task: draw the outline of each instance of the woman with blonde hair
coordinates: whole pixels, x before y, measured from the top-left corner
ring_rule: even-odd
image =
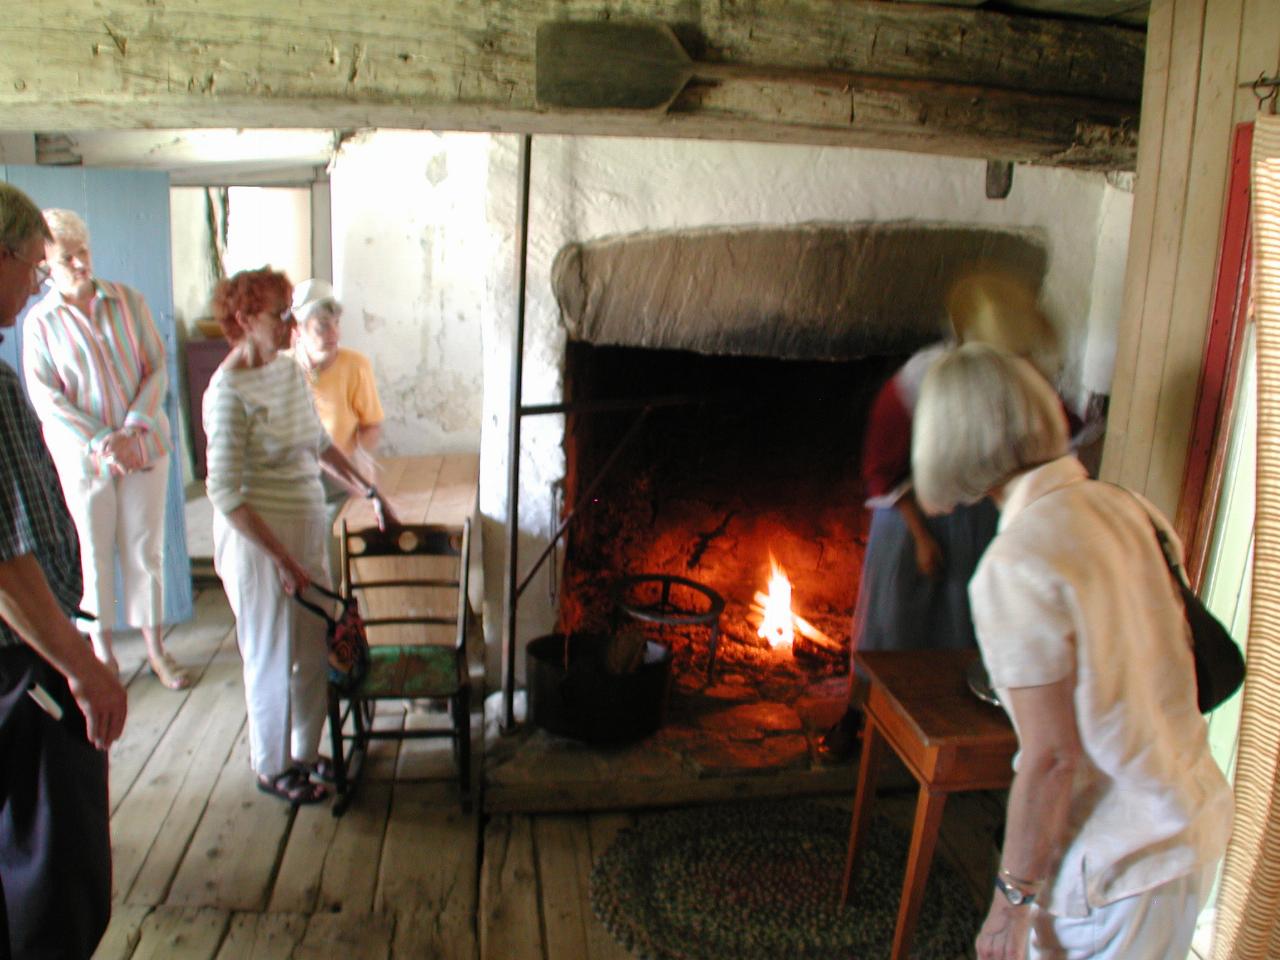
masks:
[[[1197,708],[1195,678],[1182,602],[1152,527],[1170,527],[1152,504],[1116,486],[1091,480],[1068,446],[1067,426],[1059,398],[1031,364],[986,345],[969,344],[946,353],[925,376],[916,410],[912,460],[917,495],[926,512],[937,513],[990,496],[1000,511],[998,532],[980,560],[969,588],[976,635],[993,686],[1014,724],[1020,747],[1009,797],[1002,857],[989,912],[976,942],[979,960],[1119,958],[1126,960],[1184,960],[1233,819],[1230,788],[1209,752],[1206,723]]]

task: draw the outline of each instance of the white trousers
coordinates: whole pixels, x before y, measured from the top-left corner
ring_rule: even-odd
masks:
[[[241,655],[249,725],[251,766],[259,775],[273,777],[297,762],[315,763],[327,709],[325,623],[284,593],[274,562],[265,551],[235,530],[222,514],[214,512],[214,563],[234,614]],[[327,540],[323,513],[311,518],[263,516],[277,538],[315,581],[329,586]]]
[[[1083,918],[1058,917],[1038,910],[1033,920],[1027,960],[1187,960],[1201,904],[1201,891],[1206,880],[1198,874],[1191,874],[1174,880],[1146,892],[1094,909]]]
[[[137,627],[159,627],[163,622],[163,591],[164,531],[169,459],[167,455],[155,460],[150,469],[119,476],[84,476],[83,449],[61,450],[53,443],[50,447],[67,505],[77,530],[80,545],[84,592],[80,607],[97,618],[84,626],[92,634],[113,630],[120,622]],[[120,564],[124,609],[117,612],[115,575],[117,556]]]

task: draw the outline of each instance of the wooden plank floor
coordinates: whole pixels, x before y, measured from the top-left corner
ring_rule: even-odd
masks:
[[[294,810],[257,790],[248,763],[242,679],[231,614],[219,586],[200,590],[195,620],[171,630],[168,643],[179,660],[196,668],[200,679],[188,692],[165,691],[144,669],[139,637],[122,635],[117,648],[128,683],[130,712],[124,736],[111,752],[115,908],[110,928],[95,956],[104,960],[227,960],[289,958],[444,958],[462,960],[619,960],[627,956],[591,914],[587,885],[591,864],[618,831],[645,813],[494,815],[461,812],[447,740],[375,744],[365,786],[346,816],[335,820],[326,805]],[[944,843],[984,890],[990,874],[991,805],[957,799],[950,807],[955,829],[944,828]],[[402,711],[379,722],[432,723],[439,718]],[[907,792],[888,804],[908,819],[914,796]]]

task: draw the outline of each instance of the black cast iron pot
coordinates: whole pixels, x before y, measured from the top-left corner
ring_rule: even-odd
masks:
[[[633,673],[612,674],[603,667],[608,637],[594,634],[573,634],[569,641],[567,670],[564,634],[551,634],[529,641],[525,648],[530,717],[534,723],[552,733],[592,743],[621,743],[641,739],[658,729],[663,721],[670,686],[672,655],[668,647],[647,641],[644,662]]]

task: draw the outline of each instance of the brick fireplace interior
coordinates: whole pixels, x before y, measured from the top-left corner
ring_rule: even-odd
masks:
[[[1047,264],[1042,237],[1018,230],[906,221],[902,222],[725,227],[624,235],[565,245],[554,260],[552,280],[564,333],[565,464],[563,508],[574,511],[558,591],[558,630],[563,633],[609,633],[616,605],[611,591],[621,578],[647,574],[677,575],[709,588],[725,600],[716,664],[726,683],[748,683],[762,700],[784,700],[821,678],[847,672],[848,648],[868,525],[858,462],[867,412],[878,388],[914,349],[940,336],[945,326],[944,294],[954,279],[982,264],[1013,272],[1038,290]],[[705,627],[644,627],[672,649],[677,689],[720,697],[707,673],[709,638]],[[774,561],[791,583],[791,610],[810,632],[794,645],[771,648],[756,632]],[[706,609],[706,599],[678,587],[672,599],[688,610]],[[592,485],[625,437],[629,437],[599,486]],[[655,404],[633,435],[629,433],[647,402]]]
[[[808,361],[704,355],[687,351],[569,343],[566,354],[565,397],[575,404],[635,401],[627,410],[573,412],[567,419],[565,506],[578,511],[567,542],[559,608],[562,632],[607,631],[615,607],[611,590],[622,576],[670,573],[710,587],[725,600],[716,673],[762,685],[790,685],[847,670],[847,648],[868,529],[858,460],[867,409],[877,389],[903,359],[899,354],[848,361]],[[766,590],[774,560],[792,584],[792,611],[823,636],[774,650],[756,634],[761,618],[756,592]],[[701,627],[647,627],[653,638],[672,646],[677,687],[692,691],[707,687],[708,631]],[[583,495],[639,416],[644,402],[675,397],[689,401],[654,407],[588,499]],[[677,587],[673,600],[689,609],[705,609],[703,598]]]

